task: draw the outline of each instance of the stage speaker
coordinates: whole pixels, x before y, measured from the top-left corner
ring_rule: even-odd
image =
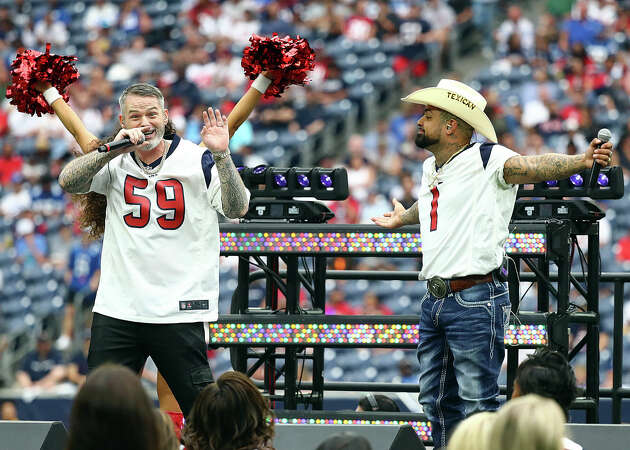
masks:
[[[630,435],[630,425],[594,424],[567,424],[567,434],[569,438],[579,444],[585,449],[597,449],[599,448],[609,450],[625,450],[629,449],[628,438]]]
[[[64,450],[67,442],[67,432],[63,422],[25,421],[0,421],[0,450]]]
[[[425,450],[423,443],[410,425],[329,425],[319,424],[315,425],[305,424],[276,424],[275,429],[274,447],[278,450],[315,450],[319,444],[332,435],[344,432],[351,432],[367,438],[374,450]]]

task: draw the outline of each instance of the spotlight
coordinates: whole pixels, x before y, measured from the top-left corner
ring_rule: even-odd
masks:
[[[286,187],[287,185],[287,180],[285,176],[281,174],[275,174],[274,177],[274,182],[276,186],[281,187]]]
[[[555,187],[558,186],[558,181],[556,180],[549,180],[545,182],[547,186],[551,187]]]
[[[298,174],[297,177],[298,184],[303,187],[310,187],[310,181],[307,175],[303,174]]]
[[[332,187],[333,182],[330,176],[326,174],[321,174],[320,177],[320,182],[324,187],[328,188]]]
[[[602,173],[601,172],[598,176],[597,182],[600,186],[604,186],[604,187],[609,185],[609,180],[608,176]]]
[[[569,177],[570,181],[573,185],[578,187],[583,185],[584,184],[584,180],[582,176],[579,174],[574,174]]]
[[[253,174],[258,175],[262,174],[265,172],[266,166],[264,165],[258,165],[260,166],[256,166],[252,171]]]

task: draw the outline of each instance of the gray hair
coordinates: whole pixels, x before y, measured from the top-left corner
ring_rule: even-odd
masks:
[[[130,86],[125,89],[119,98],[118,102],[119,102],[121,113],[124,111],[124,104],[128,95],[134,95],[144,97],[154,97],[158,99],[163,111],[165,106],[164,97],[160,90],[153,86],[147,83],[138,83]]]

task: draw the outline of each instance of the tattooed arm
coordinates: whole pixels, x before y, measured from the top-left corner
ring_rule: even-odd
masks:
[[[228,122],[227,118],[218,111],[208,107],[208,110],[202,113],[204,125],[201,131],[201,135],[204,145],[211,151],[218,172],[221,188],[221,198],[223,213],[227,218],[238,218],[243,216],[247,213],[248,207],[248,192],[229,154],[229,139]]]
[[[409,209],[405,209],[396,199],[393,199],[394,209],[393,211],[384,213],[382,217],[374,217],[370,219],[377,225],[387,228],[396,228],[405,225],[419,224],[418,202],[416,201]]]
[[[119,150],[105,153],[91,152],[77,158],[69,162],[64,168],[59,176],[59,184],[67,193],[84,193],[89,191],[92,179],[107,163],[120,154]]]
[[[226,217],[234,219],[244,216],[248,212],[249,200],[246,188],[230,156],[216,161],[216,165],[221,186],[221,197],[223,213]]]
[[[548,154],[532,156],[515,156],[507,160],[504,165],[503,175],[506,183],[513,184],[520,184],[535,183],[550,180],[556,180],[566,178],[573,174],[592,167],[595,160],[604,167],[610,164],[612,152],[612,143],[608,142],[598,147],[600,143],[599,139],[594,139],[590,144],[586,153],[582,155],[574,155]]]

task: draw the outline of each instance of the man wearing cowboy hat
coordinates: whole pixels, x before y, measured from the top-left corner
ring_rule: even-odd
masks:
[[[422,235],[423,266],[419,278],[427,280],[428,292],[421,301],[418,355],[420,366],[420,401],[432,425],[432,434],[435,448],[444,448],[456,424],[471,413],[498,409],[498,377],[504,357],[504,329],[509,319],[510,304],[507,287],[499,272],[504,256],[504,246],[519,184],[561,179],[591,167],[595,161],[605,167],[611,162],[612,144],[593,140],[585,154],[572,156],[557,154],[522,156],[498,144],[494,128],[484,111],[487,102],[480,93],[458,81],[442,79],[437,86],[419,90],[405,97],[403,101],[425,105],[424,115],[419,119],[415,144],[434,153],[424,162],[420,194],[417,202],[407,210],[394,198],[394,210],[371,220],[378,225],[389,228],[420,223]],[[470,144],[474,132],[482,135],[490,142]]]

